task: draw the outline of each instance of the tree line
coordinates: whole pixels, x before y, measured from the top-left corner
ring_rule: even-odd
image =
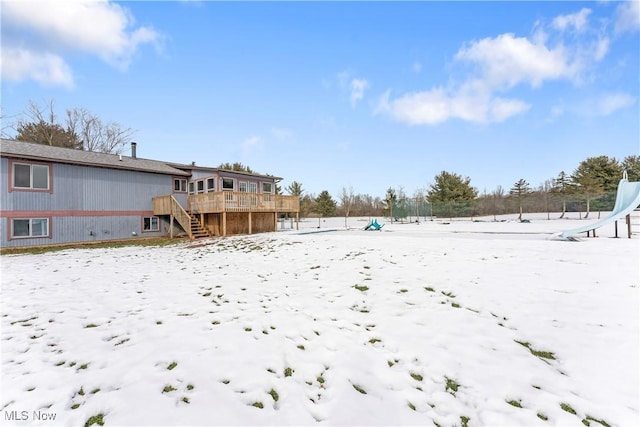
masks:
[[[453,172],[443,171],[434,177],[434,182],[426,188],[417,190],[409,196],[402,187],[387,189],[384,199],[366,194],[355,194],[352,187],[344,187],[336,202],[326,189],[317,195],[304,192],[301,182],[295,181],[284,189],[288,194],[300,197],[301,215],[314,217],[345,216],[345,220],[350,216],[385,216],[400,219],[432,216],[449,217],[495,216],[515,212],[522,221],[524,212],[559,212],[562,219],[568,211],[584,213],[584,218],[588,218],[593,210],[601,211],[611,210],[615,201],[615,190],[625,170],[629,181],[640,181],[640,155],[630,155],[619,161],[614,158],[604,155],[585,159],[570,173],[563,171],[534,188],[523,178],[518,179],[508,190],[499,185],[494,191],[480,193],[471,183],[471,179]]]

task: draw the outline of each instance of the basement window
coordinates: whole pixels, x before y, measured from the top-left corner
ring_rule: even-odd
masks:
[[[154,216],[152,217],[144,217],[143,220],[143,232],[148,232],[159,231],[159,218]]]
[[[16,238],[49,237],[49,218],[30,218],[28,219],[12,219],[11,226],[11,238]]]

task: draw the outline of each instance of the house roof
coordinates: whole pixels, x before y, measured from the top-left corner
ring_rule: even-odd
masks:
[[[201,171],[208,171],[214,173],[220,173],[232,175],[234,174],[238,175],[255,177],[262,178],[267,178],[271,180],[277,181],[281,181],[283,178],[275,176],[269,175],[250,172],[238,171],[231,170],[219,168],[200,166],[189,164],[167,163],[172,166],[180,169],[194,171],[194,170]]]
[[[74,164],[108,168],[140,171],[181,176],[190,176],[190,173],[172,166],[165,162],[140,158],[95,152],[39,144],[5,139],[0,139],[0,152],[3,157],[8,157],[41,161],[53,161],[61,163]]]

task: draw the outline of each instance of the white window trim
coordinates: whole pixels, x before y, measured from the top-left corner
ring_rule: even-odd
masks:
[[[261,182],[261,189],[262,193],[269,194],[273,194],[274,187],[274,183],[270,182]],[[271,188],[270,191],[265,191],[264,189],[264,185],[266,184],[270,185]]]
[[[205,184],[205,191],[208,192],[215,192],[215,178],[207,178]],[[209,183],[213,184],[211,185],[213,186],[209,187]]]
[[[186,193],[187,191],[187,179],[183,178],[174,178],[173,181],[173,192],[178,193]],[[180,186],[179,184],[180,189],[178,190],[175,189],[176,185],[176,181],[180,181]]]
[[[42,218],[11,218],[11,239],[19,239],[42,238],[49,238],[51,234],[50,233],[50,218],[46,217]],[[25,236],[15,236],[15,220],[23,221],[29,221],[29,235]],[[46,221],[46,233],[41,235],[33,235],[33,226],[32,224],[34,220],[41,220]]]
[[[236,178],[222,177],[220,178],[221,186],[221,190],[226,191],[235,191],[237,186],[236,183]],[[224,187],[224,180],[231,180],[233,184],[233,188],[229,189]]]
[[[200,194],[205,193],[206,189],[206,184],[204,179],[196,181],[196,185],[195,188],[196,194]],[[201,190],[200,187],[200,186],[202,186]]]

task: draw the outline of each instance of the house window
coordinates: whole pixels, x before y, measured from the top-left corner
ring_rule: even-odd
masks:
[[[206,181],[206,186],[207,192],[210,192],[215,191],[215,179],[213,178],[208,178]]]
[[[248,190],[248,183],[244,181],[240,181],[239,184],[239,191],[242,192],[247,192]]]
[[[49,237],[49,218],[32,218],[30,219],[12,219],[12,223],[11,234],[12,238]]]
[[[155,231],[159,231],[159,221],[158,217],[152,216],[154,217],[144,217],[143,220],[143,232]]]
[[[174,192],[186,192],[187,190],[187,181],[186,179],[178,178],[174,178]]]
[[[190,194],[194,194],[195,192],[194,182],[189,182],[188,185],[188,193]]]
[[[197,192],[200,193],[204,193],[204,180],[199,180],[201,181],[197,181]]]
[[[22,189],[49,190],[50,186],[49,177],[49,165],[18,163],[12,163],[12,176],[13,188]]]
[[[222,189],[225,190],[229,190],[233,191],[235,187],[235,180],[231,178],[222,178]]]
[[[262,185],[262,193],[270,193],[274,192],[272,190],[273,186],[272,183],[268,182],[263,182]]]

